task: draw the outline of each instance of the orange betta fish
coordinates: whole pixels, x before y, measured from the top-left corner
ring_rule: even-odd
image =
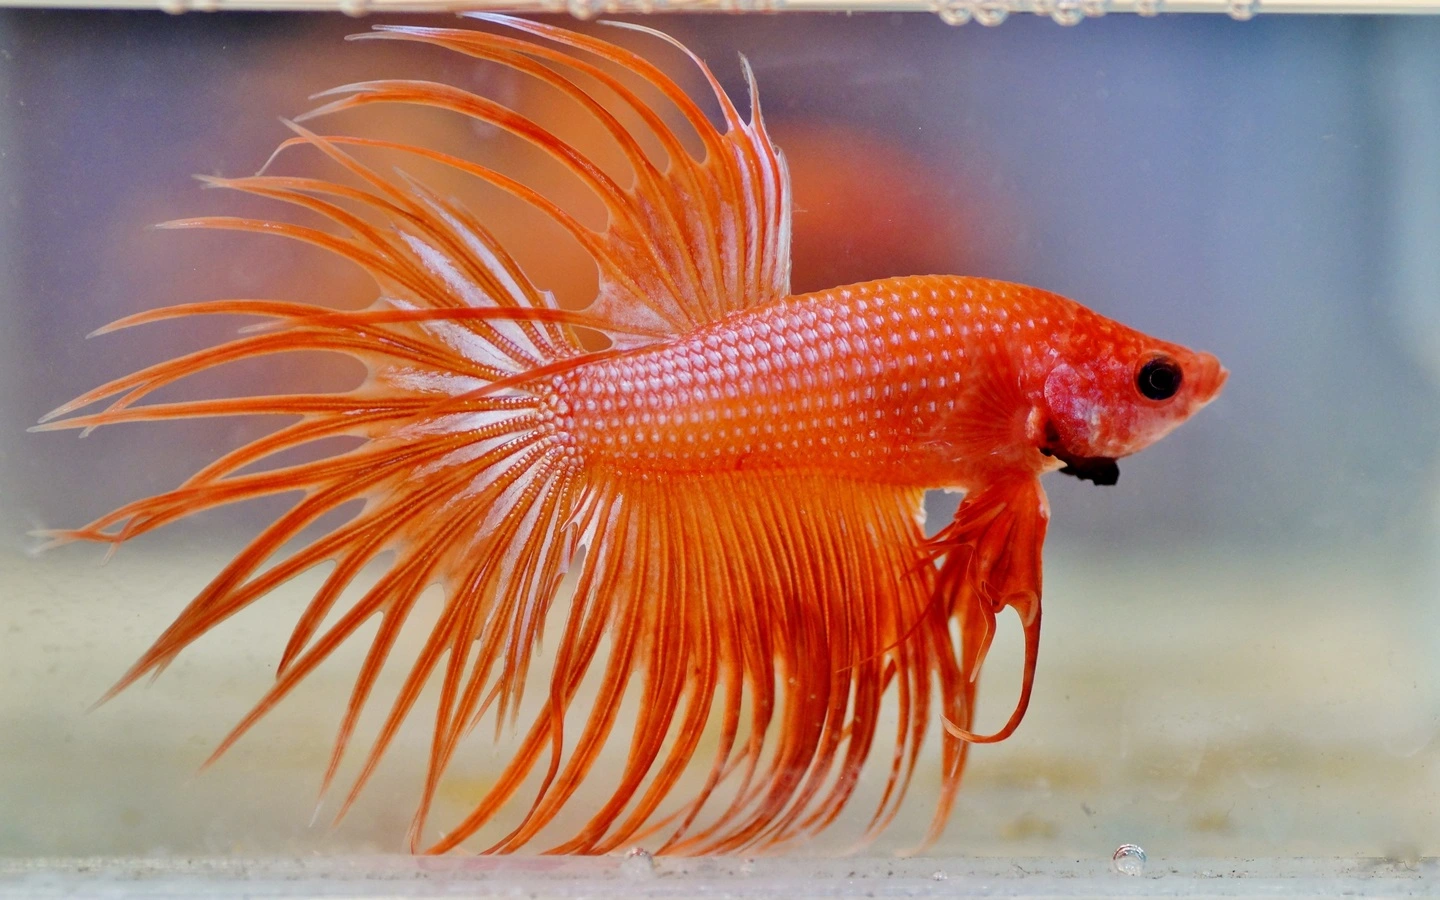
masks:
[[[275,684],[215,751],[223,752],[368,621],[379,623],[345,711],[324,784],[329,787],[386,659],[426,588],[441,585],[444,598],[345,803],[350,806],[430,681],[440,679],[428,772],[410,836],[412,848],[445,852],[472,837],[528,783],[528,809],[486,852],[522,849],[571,803],[618,727],[622,700],[637,708],[612,791],[553,852],[602,854],[643,839],[663,853],[718,853],[778,848],[831,825],[855,792],[888,703],[898,712],[878,802],[862,837],[874,837],[897,815],[927,734],[944,723],[932,839],[944,828],[971,743],[1003,739],[1019,725],[1031,693],[1040,629],[1041,551],[1049,514],[1039,476],[1056,469],[1106,485],[1117,478],[1116,460],[1155,442],[1217,396],[1227,375],[1215,357],[1143,335],[1055,294],[1016,284],[956,276],[898,277],[792,297],[789,290],[790,186],[783,157],[767,136],[751,71],[748,121],[699,59],[664,33],[615,23],[677,45],[699,68],[720,107],[720,128],[658,67],[630,50],[549,24],[477,14],[500,31],[381,26],[365,37],[426,43],[499,64],[549,85],[602,128],[632,170],[628,185],[536,122],[488,98],[440,83],[385,79],[346,86],[304,119],[380,104],[414,104],[451,111],[516,135],[568,168],[609,210],[603,231],[586,226],[547,196],[480,163],[401,142],[295,129],[283,148],[308,145],[345,176],[341,181],[267,175],[209,181],[325,216],[333,227],[211,216],[167,225],[272,233],[325,248],[372,275],[379,297],[363,311],[258,299],[189,303],[132,315],[102,330],[206,314],[261,318],[236,339],[120,377],[58,408],[39,427],[73,429],[200,416],[282,415],[294,421],[221,457],[179,485],[51,538],[117,544],[207,509],[269,495],[294,495],[294,505],[261,532],[207,585],[106,697],[163,668],[200,636],[299,573],[332,564],[280,656]],[[568,311],[537,285],[476,214],[409,177],[365,164],[370,152],[400,153],[475,178],[534,207],[567,232],[595,262],[600,285],[588,308]],[[419,840],[441,777],[477,722],[515,722],[541,633],[560,594],[563,626],[538,714],[520,725],[517,749],[469,815],[428,848]],[[139,404],[151,391],[231,362],[316,349],[353,356],[369,373],[355,390]],[[972,732],[977,678],[1004,608],[1017,610],[1026,636],[1019,704],[998,733]],[[921,529],[923,492],[941,487],[966,492],[954,521],[929,540]],[[360,441],[299,464],[279,455],[341,434]],[[319,517],[360,500],[350,519],[282,554]],[[383,557],[384,572],[340,601],[365,566]],[[667,122],[682,120],[704,151],[697,158]]]

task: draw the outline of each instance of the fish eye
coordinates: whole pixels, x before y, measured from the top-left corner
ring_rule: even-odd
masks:
[[[1137,374],[1137,387],[1141,394],[1152,400],[1161,401],[1169,399],[1177,393],[1182,383],[1182,370],[1174,360],[1163,356],[1152,359],[1143,365]]]

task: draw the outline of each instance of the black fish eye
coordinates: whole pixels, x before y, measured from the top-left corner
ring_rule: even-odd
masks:
[[[1137,378],[1137,387],[1141,394],[1152,400],[1161,401],[1171,398],[1178,392],[1182,382],[1182,370],[1175,361],[1167,357],[1158,357],[1146,363],[1139,371]]]

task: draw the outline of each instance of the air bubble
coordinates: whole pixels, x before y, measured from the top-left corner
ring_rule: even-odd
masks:
[[[1135,844],[1126,843],[1116,849],[1112,857],[1112,866],[1117,873],[1128,876],[1136,877],[1143,876],[1147,857],[1143,848]]]
[[[1055,0],[1049,11],[1050,18],[1058,24],[1068,27],[1079,24],[1084,19],[1084,13],[1080,4],[1080,0]]]
[[[1254,17],[1259,7],[1259,0],[1230,0],[1227,11],[1230,17],[1237,21],[1247,21]]]
[[[934,6],[936,13],[943,22],[952,26],[960,26],[969,23],[972,18],[972,12],[969,0],[942,0]]]
[[[948,880],[948,874],[942,870],[934,871],[931,876],[932,880],[939,882]]]
[[[185,13],[189,8],[187,0],[159,0],[158,6],[163,12],[173,15],[177,15]]]
[[[364,17],[369,13],[370,9],[369,0],[340,0],[339,7],[342,12],[346,15],[355,18]]]
[[[1161,11],[1162,5],[1162,0],[1136,0],[1135,11],[1138,15],[1145,17],[1151,17],[1158,16]]]
[[[567,0],[567,11],[577,20],[588,20],[596,16],[600,11],[600,0]]]
[[[1004,0],[981,0],[973,6],[974,20],[984,26],[993,27],[1002,24],[1008,16],[1009,10],[1009,4]]]
[[[619,867],[622,874],[632,878],[649,878],[655,874],[655,864],[653,855],[648,851],[639,847],[634,847],[627,852]]]
[[[1109,6],[1109,0],[1081,0],[1081,8],[1084,15],[1091,18],[1098,18],[1104,16],[1108,10]]]

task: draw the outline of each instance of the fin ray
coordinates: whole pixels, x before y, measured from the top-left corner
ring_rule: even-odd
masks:
[[[107,382],[48,415],[43,428],[86,428],[193,416],[289,415],[297,420],[228,452],[167,492],[129,504],[59,537],[115,544],[202,511],[272,494],[296,495],[286,510],[222,568],[109,692],[160,671],[209,630],[303,572],[333,565],[290,631],[273,681],[211,756],[213,762],[342,646],[379,618],[340,715],[321,794],[333,786],[352,748],[357,765],[337,814],[343,816],[364,789],[429,684],[439,681],[425,781],[410,830],[412,846],[422,846],[437,791],[465,735],[483,722],[517,729],[519,747],[500,775],[459,824],[429,846],[437,852],[483,836],[482,846],[501,853],[541,840],[552,852],[608,852],[640,836],[663,832],[663,849],[684,854],[784,847],[834,822],[857,793],[861,771],[881,736],[879,711],[892,694],[899,696],[893,753],[866,839],[896,816],[936,705],[960,729],[969,728],[978,660],[973,643],[956,661],[950,610],[932,602],[947,570],[983,556],[952,548],[939,568],[912,562],[925,556],[917,518],[921,492],[837,475],[750,471],[649,478],[587,464],[556,434],[551,386],[578,370],[789,293],[790,185],[783,158],[768,137],[752,72],[743,64],[750,100],[748,121],[698,56],[645,26],[625,26],[678,45],[699,70],[721,107],[717,126],[667,74],[638,54],[596,38],[505,16],[475,15],[506,33],[384,27],[378,38],[417,40],[506,65],[562,92],[619,146],[635,177],[624,187],[582,151],[506,105],[443,83],[393,80],[361,82],[324,95],[322,105],[289,125],[279,150],[306,145],[345,182],[271,173],[207,181],[323,218],[320,227],[234,216],[202,216],[166,224],[277,235],[323,249],[358,266],[376,282],[378,299],[359,311],[244,298],[178,305],[120,319],[100,332],[197,315],[258,316],[240,336]],[[603,230],[587,228],[544,194],[485,165],[405,143],[349,135],[321,135],[298,122],[382,103],[432,106],[491,123],[550,155],[600,198],[610,217]],[[476,214],[404,172],[383,173],[371,163],[388,152],[477,178],[551,219],[597,264],[601,286],[589,307],[559,310]],[[298,351],[340,352],[364,363],[369,371],[361,385],[341,393],[144,402],[156,390],[230,363]],[[539,712],[521,703],[560,581],[588,543]],[[551,836],[614,744],[626,743],[623,760],[608,792],[571,834]],[[377,686],[404,628],[425,631],[393,697]],[[969,732],[942,736],[945,765],[937,822],[955,794]],[[279,454],[340,434],[359,440],[321,460],[286,466]],[[502,806],[532,785],[527,812],[503,834],[484,830]],[[639,699],[639,722],[633,735],[616,734],[621,704]],[[318,537],[305,533],[323,515],[345,505],[351,516]],[[384,710],[378,729],[361,747],[361,720],[367,707]],[[578,330],[598,330],[615,344],[586,352]],[[698,794],[676,803],[687,775],[704,777]],[[418,603],[437,584],[445,596],[437,612]],[[703,151],[697,158],[675,129],[693,129]],[[598,685],[598,699],[582,709],[582,690]],[[651,131],[661,152],[621,117]]]

